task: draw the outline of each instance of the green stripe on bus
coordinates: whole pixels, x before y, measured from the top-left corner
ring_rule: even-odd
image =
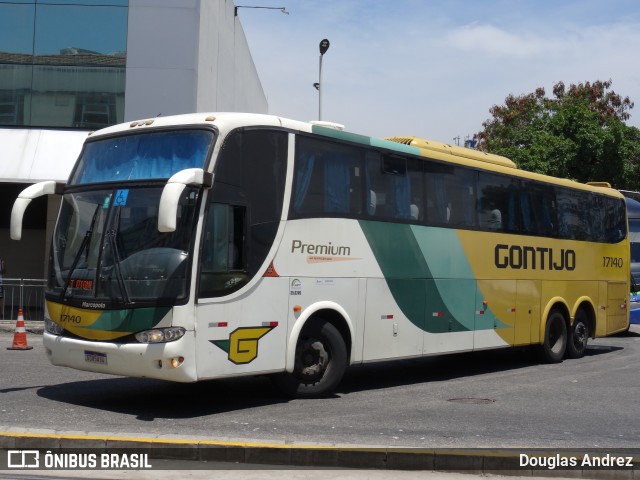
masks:
[[[116,310],[104,310],[93,324],[87,326],[79,327],[84,329],[100,331],[128,332],[132,333],[153,328],[169,313],[171,307],[148,307],[144,308],[139,308]]]
[[[415,155],[420,155],[420,150],[419,148],[391,141],[338,130],[317,125],[312,125],[312,133],[341,140],[375,147],[382,148]]]
[[[410,225],[365,221],[360,221],[363,231],[381,269],[394,299],[405,316],[417,327],[431,333],[439,333],[452,331],[468,331],[472,329],[471,325],[465,325],[459,321],[455,314],[445,302],[441,291],[448,293],[449,287],[446,282],[441,285],[435,281]],[[442,315],[433,315],[437,311]]]
[[[416,326],[430,333],[458,332],[510,327],[493,316],[487,307],[484,315],[476,315],[476,279],[455,230],[360,220],[360,224],[394,299],[405,316]]]

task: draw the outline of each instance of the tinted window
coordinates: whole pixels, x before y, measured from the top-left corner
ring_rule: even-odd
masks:
[[[425,175],[423,169],[424,165],[424,161],[415,159],[408,159],[407,164],[410,186],[410,218],[412,222],[423,222],[424,220],[425,213],[424,182]]]
[[[216,297],[230,294],[243,286],[254,276],[264,270],[263,266],[276,235],[281,217],[287,164],[288,136],[287,132],[266,130],[248,130],[234,132],[226,139],[214,168],[214,183],[209,199],[203,232],[200,269],[199,297]]]
[[[360,214],[362,210],[361,190],[362,186],[361,149],[329,142],[298,136],[295,159],[292,209],[292,216],[297,218],[311,216]]]
[[[625,236],[625,204],[618,199],[585,191],[554,186],[550,184],[428,159],[416,158],[395,153],[343,145],[323,139],[298,137],[293,192],[290,216],[294,218],[333,216],[398,221],[453,228],[463,228],[566,239],[605,242],[620,242]],[[341,169],[334,169],[329,159],[336,159]]]
[[[285,185],[288,133],[280,131],[258,130],[247,130],[234,133],[226,139],[214,170],[215,174],[215,182],[223,183],[237,188],[250,206],[249,219],[251,224],[280,221]]]
[[[413,204],[412,185],[408,161],[404,157],[392,155],[382,155],[377,152],[366,152],[366,182],[368,206],[368,214],[379,218],[411,220],[413,211],[417,206]]]
[[[579,240],[587,240],[591,238],[591,210],[589,207],[591,204],[591,195],[587,192],[577,191],[561,188],[556,188],[556,196],[558,216],[558,230],[560,238]]]
[[[552,186],[534,182],[524,181],[521,185],[520,197],[522,218],[522,233],[532,235],[546,236],[553,237],[557,236],[557,220],[555,194],[555,190]]]
[[[627,233],[626,220],[626,206],[624,200],[609,197],[605,197],[605,218],[604,225],[605,241],[612,243],[616,243],[621,241],[625,238]]]
[[[478,223],[481,228],[515,233],[520,231],[521,218],[520,209],[520,190],[518,181],[512,178],[487,172],[480,172],[478,179]]]
[[[426,223],[436,225],[447,225],[455,228],[460,227],[471,227],[476,225],[476,199],[475,194],[476,172],[470,169],[432,162],[425,163],[426,177],[425,189],[426,193]]]

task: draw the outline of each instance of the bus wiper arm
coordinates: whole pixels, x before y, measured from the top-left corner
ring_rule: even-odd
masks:
[[[89,246],[95,224],[101,205],[97,205],[92,218],[89,228],[86,232],[82,242],[78,251],[74,258],[73,262],[70,269],[62,291],[60,297],[63,300],[65,297],[72,279],[72,275],[75,270],[80,259],[82,255],[86,250],[86,259],[88,259],[89,250]]]
[[[120,264],[121,259],[116,239],[116,230],[108,232],[107,236],[113,253],[114,267],[119,288],[120,288],[125,304],[129,305],[132,304],[122,272]]]

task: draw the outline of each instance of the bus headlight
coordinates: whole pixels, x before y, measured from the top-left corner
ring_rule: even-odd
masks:
[[[51,320],[51,319],[45,317],[44,327],[45,327],[46,332],[55,335],[62,335],[64,331],[64,328]]]
[[[179,339],[185,334],[186,330],[181,327],[171,327],[167,328],[161,328],[143,331],[135,334],[136,340],[140,343],[164,343],[174,341]]]

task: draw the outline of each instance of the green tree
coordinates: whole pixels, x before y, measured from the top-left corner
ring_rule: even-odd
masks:
[[[640,129],[633,127],[628,127],[624,139],[621,149],[621,156],[626,159],[625,164],[625,181],[620,188],[635,191],[640,191]]]
[[[547,97],[544,88],[537,88],[535,92],[519,96],[509,95],[503,105],[494,105],[490,110],[492,117],[483,123],[484,130],[478,134],[481,149],[509,157],[522,169],[582,181],[607,181],[618,188],[636,189],[640,187],[640,180],[636,180],[640,171],[640,130],[625,124],[634,105],[628,97],[622,97],[610,89],[612,81],[610,80],[566,86],[562,81],[553,86],[553,97]]]

